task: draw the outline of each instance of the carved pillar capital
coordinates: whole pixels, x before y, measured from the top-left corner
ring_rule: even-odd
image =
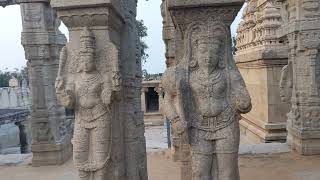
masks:
[[[118,31],[119,31],[122,26],[124,22],[124,18],[120,3],[116,1],[101,0],[91,1],[85,1],[81,2],[72,0],[68,1],[52,0],[51,2],[51,6],[58,11],[58,16],[70,30],[76,30],[82,27],[94,27],[94,26],[103,28],[104,27],[109,27],[113,28]]]

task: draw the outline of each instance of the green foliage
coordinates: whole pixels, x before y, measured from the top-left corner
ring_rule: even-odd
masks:
[[[26,79],[28,83],[28,71],[27,67],[25,67],[21,69],[20,70],[16,68],[14,71],[8,71],[7,69],[3,71],[0,71],[0,87],[8,87],[9,85],[9,80],[13,77],[17,78],[20,83],[21,83],[23,79]]]
[[[11,75],[10,72],[4,72],[0,71],[0,87],[8,87],[9,85],[9,80],[11,79]]]
[[[140,58],[141,62],[144,63],[146,62],[149,56],[146,51],[148,49],[148,45],[145,43],[144,39],[147,35],[148,37],[147,30],[148,30],[146,26],[144,24],[143,20],[136,20],[136,24],[137,36],[138,37],[137,42],[137,47],[139,52],[138,53],[138,58]]]

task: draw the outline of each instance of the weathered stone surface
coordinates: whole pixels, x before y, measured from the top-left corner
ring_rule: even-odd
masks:
[[[30,90],[29,88],[21,87],[16,87],[14,88],[10,87],[12,88],[0,88],[0,100],[1,104],[0,105],[0,109],[17,108],[30,108],[31,106],[31,97]]]
[[[237,65],[246,83],[252,99],[253,107],[251,112],[243,116],[243,118],[240,122],[241,129],[245,134],[256,142],[286,141],[286,115],[289,111],[289,103],[282,103],[278,88],[280,77],[282,67],[287,64],[288,51],[286,47],[277,36],[277,30],[280,28],[282,21],[279,3],[273,0],[249,0],[243,14],[243,20],[238,27],[237,42],[237,51],[235,57]]]
[[[76,117],[73,141],[74,162],[81,180],[93,179],[98,180],[112,179],[127,180],[147,180],[146,149],[144,134],[144,126],[140,95],[141,89],[141,62],[137,59],[135,19],[136,15],[136,1],[104,1],[100,0],[92,1],[68,1],[52,0],[51,4],[58,12],[58,16],[68,27],[70,34],[70,42],[63,48],[60,58],[60,63],[58,77],[56,81],[56,91],[62,105],[75,110]]]
[[[19,0],[21,10],[23,30],[21,40],[25,50],[25,56],[28,61],[27,66],[28,66],[29,76],[32,98],[31,125],[32,129],[32,147],[33,159],[32,166],[52,165],[63,164],[71,155],[71,140],[70,130],[67,129],[68,123],[65,117],[65,109],[58,104],[56,95],[54,89],[54,85],[57,74],[59,53],[61,49],[66,43],[66,37],[58,30],[60,22],[57,18],[55,11],[51,8],[48,0],[33,1],[27,0]]]
[[[320,154],[320,87],[320,80],[319,76],[320,68],[320,51],[319,53],[320,43],[319,39],[320,35],[320,2],[317,0],[279,0],[282,4],[282,18],[284,22],[278,33],[279,37],[282,37],[289,49],[289,65],[284,68],[282,85],[282,90],[284,94],[288,94],[292,104],[290,113],[288,115],[288,141],[292,148],[305,155]],[[287,86],[287,90],[283,88]],[[289,95],[291,91],[293,95]],[[292,92],[291,89],[291,83],[292,85]]]
[[[186,180],[190,179],[195,180],[213,179],[222,180],[239,180],[238,163],[239,137],[239,125],[238,120],[240,113],[248,113],[251,109],[251,100],[242,78],[236,66],[231,53],[231,41],[230,26],[244,1],[168,1],[164,1],[163,9],[167,8],[171,15],[175,26],[174,32],[175,48],[175,53],[174,63],[170,63],[168,68],[162,78],[163,104],[162,108],[163,114],[171,120],[172,124],[173,148],[175,152],[174,157],[181,162],[181,167],[182,179]]]

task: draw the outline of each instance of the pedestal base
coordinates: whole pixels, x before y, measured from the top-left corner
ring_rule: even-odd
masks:
[[[240,127],[241,133],[247,137],[250,141],[250,142],[257,143],[262,143],[281,142],[285,142],[287,137],[286,126],[286,124],[267,124],[259,125],[255,124],[248,120],[244,118],[240,121]]]
[[[287,141],[291,148],[295,150],[302,155],[308,155],[306,156],[313,155],[320,155],[320,131],[300,131],[296,129],[290,127],[289,129],[288,127],[288,136]]]
[[[56,144],[33,144],[31,148],[33,153],[32,166],[37,167],[41,166],[60,165],[66,162],[72,155],[72,146],[70,142],[66,140],[62,143]]]

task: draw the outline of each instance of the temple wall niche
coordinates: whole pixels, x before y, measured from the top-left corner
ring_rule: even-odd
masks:
[[[243,116],[243,118],[240,123],[242,132],[252,139],[255,142],[267,142],[280,141],[282,142],[286,140],[286,115],[289,111],[289,103],[282,103],[279,91],[279,85],[282,67],[287,64],[288,59],[287,48],[277,36],[277,31],[280,27],[283,21],[281,17],[280,4],[274,0],[249,0],[243,14],[243,19],[238,28],[237,43],[237,51],[235,57],[237,65],[246,82],[249,91],[252,98],[253,108],[251,112]]]

